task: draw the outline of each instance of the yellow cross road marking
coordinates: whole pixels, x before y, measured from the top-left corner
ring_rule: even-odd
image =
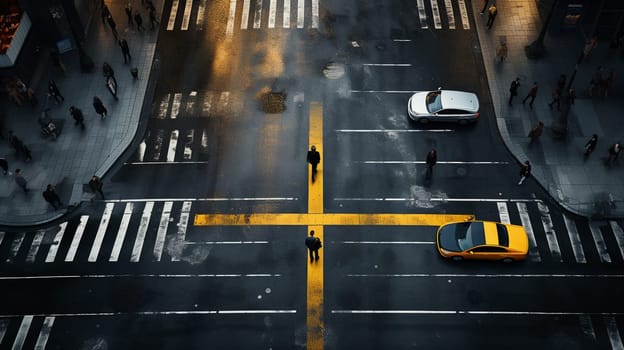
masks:
[[[316,180],[311,182],[311,166],[308,166],[308,213],[264,213],[242,214],[196,214],[194,220],[194,226],[223,226],[288,225],[307,226],[307,235],[311,230],[315,230],[315,236],[323,241],[323,226],[366,225],[373,226],[377,225],[394,226],[439,226],[446,223],[470,220],[474,219],[473,215],[449,214],[394,214],[390,213],[360,214],[338,213],[324,213],[322,164],[324,156],[323,151],[323,111],[321,102],[311,102],[310,107],[309,143],[308,150],[313,144],[322,157],[317,169]],[[323,293],[323,249],[319,249],[319,261],[309,263],[307,251],[305,257],[307,265],[307,302],[306,315],[307,337],[307,349],[314,350],[322,350],[324,346]]]

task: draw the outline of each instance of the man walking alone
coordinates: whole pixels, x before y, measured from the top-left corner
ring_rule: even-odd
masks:
[[[316,181],[315,180],[315,176],[317,171],[317,167],[320,162],[320,153],[316,151],[316,147],[313,145],[310,150],[307,154],[307,162],[311,164],[312,168],[312,182]]]
[[[322,243],[320,239],[318,237],[314,237],[314,230],[311,230],[308,237],[306,238],[305,243],[306,247],[307,247],[309,252],[310,262],[312,262],[315,260],[319,260],[319,256],[318,251],[322,247]]]

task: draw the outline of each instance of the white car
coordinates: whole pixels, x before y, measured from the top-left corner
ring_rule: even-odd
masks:
[[[424,124],[429,122],[446,121],[458,122],[464,124],[477,121],[479,117],[479,101],[476,94],[468,92],[438,89],[433,91],[423,91],[414,93],[409,100],[407,109],[409,117],[413,120]]]

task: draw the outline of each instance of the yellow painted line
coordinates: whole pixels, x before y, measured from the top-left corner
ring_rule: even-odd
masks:
[[[308,151],[313,144],[320,154],[321,158],[320,162],[317,167],[316,182],[311,182],[311,165],[308,165],[308,213],[323,213],[323,160],[325,155],[323,151],[323,110],[321,102],[311,102],[310,107],[309,138],[309,142]]]
[[[310,264],[309,255],[305,255],[307,266],[307,309],[306,315],[307,337],[306,341],[308,350],[322,350],[324,346],[324,339],[323,302],[324,298],[323,291],[324,271],[323,266],[324,256],[323,252],[324,248],[319,249],[319,259]],[[308,235],[311,230],[315,230],[315,237],[318,237],[324,243],[323,226],[308,226]]]
[[[335,226],[347,226],[351,225],[356,226],[394,226],[439,226],[445,223],[463,221],[472,219],[475,215],[461,214],[360,214],[338,213],[306,214],[308,213],[255,213],[253,214],[196,214],[194,220],[194,226],[259,226],[263,225],[270,226],[312,226],[318,226],[322,225]]]

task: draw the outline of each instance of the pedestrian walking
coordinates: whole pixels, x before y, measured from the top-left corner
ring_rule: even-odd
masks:
[[[518,92],[518,89],[520,85],[520,79],[518,76],[516,79],[512,81],[509,90],[510,94],[509,101],[509,106],[512,106],[512,101],[515,96],[517,96]]]
[[[427,179],[431,178],[433,170],[433,168],[437,162],[437,152],[433,147],[427,154],[426,158],[426,162],[427,168],[426,177]]]
[[[591,98],[593,95],[594,89],[600,86],[602,82],[603,78],[602,77],[603,71],[602,66],[599,65],[594,72],[590,81],[590,82],[588,90],[588,94]]]
[[[130,2],[128,2],[125,7],[125,12],[127,16],[128,20],[128,24],[131,28],[133,25],[133,15],[132,6]]]
[[[526,97],[524,98],[522,103],[525,104],[526,100],[530,98],[529,106],[530,106],[531,110],[537,94],[538,88],[537,82],[535,81],[529,90]]]
[[[552,93],[552,101],[548,104],[550,109],[552,109],[553,104],[556,104],[557,106],[557,110],[560,111],[560,107],[561,89],[560,91],[559,87],[555,87],[555,88]]]
[[[497,15],[497,8],[493,3],[488,9],[488,19],[486,24],[487,28],[487,29],[491,29],[492,26]]]
[[[9,167],[8,160],[5,158],[4,157],[0,157],[0,168],[2,168],[3,173],[5,176],[9,174]]]
[[[111,14],[109,9],[105,3],[102,7],[101,14],[102,19],[102,23],[104,24],[110,14]]]
[[[71,106],[69,110],[71,115],[75,121],[75,125],[80,125],[83,130],[85,128],[84,121],[84,116],[81,110],[75,106]]]
[[[155,12],[155,8],[153,6],[148,9],[149,18],[151,27],[151,29],[153,29],[155,28],[155,24],[158,25],[159,25],[159,21],[157,20]]]
[[[543,132],[544,126],[543,122],[539,121],[537,125],[532,128],[529,133],[528,136],[530,139],[529,146],[530,146],[541,136]]]
[[[116,101],[117,99],[118,101],[117,92],[117,84],[116,80],[114,76],[108,76],[106,79],[105,83],[107,88]]]
[[[105,197],[102,190],[103,185],[99,177],[95,175],[94,174],[89,182],[89,186],[94,193],[99,193],[102,199],[106,198]]]
[[[531,166],[529,161],[527,160],[521,165],[520,174],[520,179],[518,183],[518,185],[521,185],[531,174]]]
[[[18,186],[25,192],[28,192],[27,184],[27,180],[24,178],[22,173],[21,172],[21,168],[20,170],[19,168],[15,170],[15,181]]]
[[[321,247],[322,249],[322,244],[321,240],[313,235],[315,234],[314,230],[311,230],[308,237],[306,238],[305,243],[306,247],[308,248],[310,260],[311,264],[314,260],[319,260],[319,256],[318,252]]]
[[[46,189],[42,194],[43,197],[45,201],[49,203],[55,209],[57,209],[62,206],[62,204],[60,200],[60,198],[54,187],[50,184],[48,184]]]
[[[114,77],[114,71],[112,67],[106,62],[104,62],[102,68],[104,77],[107,78],[111,76]]]
[[[116,24],[112,16],[112,15],[109,14],[106,18],[108,24],[112,31],[115,38],[116,40],[118,37],[118,33],[116,29]]]
[[[488,6],[489,0],[484,0],[484,4],[482,10],[481,9],[480,13],[482,16],[485,12]]]
[[[55,100],[57,105],[58,104],[64,102],[64,98],[60,91],[60,90],[54,80],[49,80],[48,89],[48,96],[53,97]]]
[[[609,147],[608,152],[607,165],[609,165],[613,162],[617,161],[617,159],[622,150],[622,146],[621,146],[620,142],[616,142]]]
[[[506,42],[503,40],[501,40],[496,50],[496,55],[497,59],[501,62],[503,62],[506,58],[508,54],[508,48]]]
[[[94,96],[93,99],[93,106],[97,114],[98,114],[102,117],[100,118],[103,119],[107,116],[107,110],[103,104],[103,103],[99,97],[98,96]]]
[[[136,24],[137,28],[138,31],[145,30],[144,26],[143,28],[143,19],[139,11],[137,11],[134,16],[134,20]]]
[[[315,146],[313,145],[307,154],[307,162],[311,164],[312,168],[312,173],[311,177],[313,183],[315,180],[316,173],[317,171],[317,167],[320,162],[320,153],[317,151]]]
[[[125,38],[121,38],[118,43],[120,47],[121,48],[124,59],[124,63],[127,63],[131,58],[129,47],[127,42]]]
[[[587,156],[593,152],[597,144],[598,138],[597,134],[593,134],[591,138],[589,140],[585,145],[585,150],[584,155]]]
[[[19,153],[22,153],[24,156],[26,162],[28,162],[32,160],[31,150],[29,148],[26,144],[22,143],[21,142]]]

